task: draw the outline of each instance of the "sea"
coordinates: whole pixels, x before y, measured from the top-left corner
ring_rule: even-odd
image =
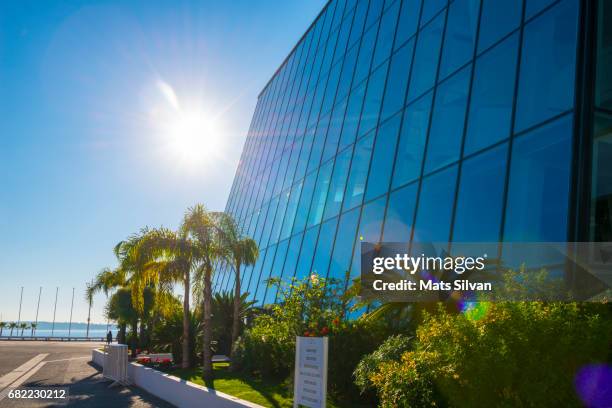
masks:
[[[77,322],[73,322],[71,326],[69,322],[56,322],[54,326],[52,322],[39,322],[34,334],[37,337],[87,337],[87,323]],[[105,338],[109,329],[113,333],[113,339],[116,337],[118,330],[114,324],[95,324],[91,323],[89,330],[89,338]],[[13,329],[12,337],[29,337],[33,334],[31,329],[25,329],[22,334],[21,329]],[[2,331],[2,337],[10,336],[10,329],[5,327]]]

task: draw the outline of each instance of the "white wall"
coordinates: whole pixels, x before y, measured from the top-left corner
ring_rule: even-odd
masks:
[[[180,408],[199,407],[222,408],[240,408],[244,407],[261,408],[261,406],[217,391],[212,389],[195,384],[179,378],[135,363],[128,364],[128,376],[131,383],[164,400]],[[92,350],[92,362],[101,367],[104,365],[104,353],[99,350]]]

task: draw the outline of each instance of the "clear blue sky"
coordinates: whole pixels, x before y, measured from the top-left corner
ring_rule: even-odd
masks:
[[[113,245],[145,225],[176,227],[185,209],[199,201],[214,210],[223,209],[259,92],[326,2],[322,0],[293,1],[247,0],[217,1],[44,1],[4,0],[0,4],[0,312],[4,321],[16,320],[20,286],[25,286],[22,319],[33,320],[39,285],[43,287],[39,320],[52,319],[55,286],[61,287],[56,320],[68,321],[72,287],[76,287],[74,321],[86,321],[87,312],[83,287],[103,266],[114,266]],[[205,117],[206,129],[213,129],[210,143],[199,144],[188,137],[177,146],[171,136],[191,123],[188,118],[177,125],[175,117],[180,110],[181,117]],[[103,295],[94,302],[93,321],[103,322]]]

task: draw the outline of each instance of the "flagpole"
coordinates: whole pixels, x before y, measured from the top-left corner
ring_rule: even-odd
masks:
[[[52,326],[52,330],[51,337],[53,337],[54,332],[54,328],[56,316],[56,314],[57,300],[59,287],[56,287],[56,292],[54,308],[53,321]]]
[[[35,329],[37,325],[38,321],[39,311],[40,302],[42,289],[42,285],[39,289],[39,293],[37,305],[36,317],[34,326],[32,326],[31,337],[35,336],[34,335]]]
[[[68,336],[70,339],[71,333],[71,328],[73,312],[74,294],[75,288],[73,287],[72,295],[71,308],[70,314],[69,331]]]

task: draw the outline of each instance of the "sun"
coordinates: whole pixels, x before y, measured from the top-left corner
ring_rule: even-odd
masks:
[[[179,99],[173,87],[166,82],[160,81],[157,86],[163,101],[153,111],[152,119],[154,127],[160,137],[159,153],[166,158],[175,166],[199,169],[203,165],[208,165],[218,161],[223,150],[221,132],[217,115],[212,114],[203,108],[204,103],[196,99]]]
[[[186,112],[178,111],[175,116],[168,124],[166,135],[169,151],[169,153],[177,159],[191,163],[197,163],[212,157],[219,150],[219,137],[214,121],[203,112],[194,111],[192,112]]]

